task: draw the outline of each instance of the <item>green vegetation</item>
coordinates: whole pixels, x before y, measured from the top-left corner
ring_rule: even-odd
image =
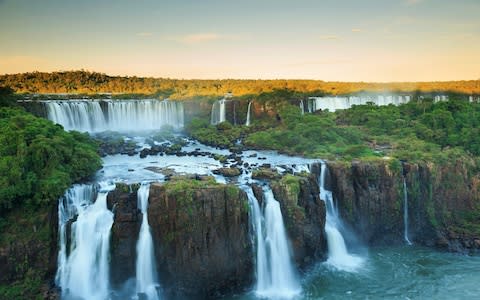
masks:
[[[87,135],[76,132],[65,132],[62,127],[47,120],[35,117],[17,108],[0,108],[0,126],[2,130],[0,134],[0,207],[4,213],[16,206],[26,204],[32,206],[46,205],[58,199],[72,183],[88,177],[102,165],[96,151],[96,145]]]
[[[0,107],[4,107],[13,106],[17,103],[13,94],[13,90],[11,88],[5,87],[0,86]]]
[[[446,102],[434,103],[430,100],[418,102],[411,102],[397,107],[392,105],[381,107],[370,105],[355,106],[351,109],[336,113],[336,122],[345,126],[359,126],[366,133],[373,148],[383,145],[390,149],[387,153],[398,158],[410,160],[445,161],[468,154],[476,156],[480,156],[480,104],[467,102],[459,99],[453,99]]]
[[[169,97],[173,99],[187,99],[200,96],[220,96],[231,91],[235,96],[252,95],[258,95],[262,93],[288,89],[297,92],[319,95],[324,94],[331,94],[336,95],[366,91],[377,92],[391,91],[422,92],[448,91],[458,93],[469,93],[480,94],[480,80],[465,81],[402,83],[329,82],[314,80],[236,80],[232,79],[220,80],[183,80],[163,78],[122,77],[86,71],[68,71],[51,73],[37,72],[7,75],[0,75],[0,86],[9,86],[17,93],[70,93],[91,95],[102,93],[125,94],[118,97],[139,97],[147,95],[151,97]]]
[[[311,157],[335,158],[339,156],[346,158],[358,157],[368,155],[373,155],[373,152],[361,142],[365,138],[365,134],[357,128],[352,126],[338,126],[335,122],[335,115],[331,114],[314,115],[310,114],[301,115],[298,107],[290,105],[286,105],[281,108],[279,113],[281,121],[279,124],[265,130],[255,132],[249,135],[245,140],[245,144],[254,148],[271,149],[278,150],[285,153],[292,154],[298,154]]]
[[[186,130],[189,135],[203,143],[207,145],[218,146],[224,148],[230,148],[234,146],[236,141],[249,129],[247,127],[239,126],[233,126],[228,122],[224,122],[219,124],[215,126],[210,124],[209,120],[201,119],[193,119],[190,124],[187,125]]]
[[[5,273],[0,275],[0,299],[43,299],[42,290],[53,271],[52,251],[57,245],[55,230],[57,205],[58,199],[72,183],[89,177],[100,167],[101,162],[97,152],[97,144],[87,135],[76,132],[65,132],[62,127],[44,119],[35,117],[17,106],[11,90],[0,88],[0,249],[0,258],[8,257],[7,265],[2,266]]]
[[[451,101],[435,103],[431,100],[415,101],[399,106],[376,106],[372,104],[355,106],[350,109],[331,113],[327,111],[302,115],[297,107],[285,101],[278,105],[278,118],[273,118],[267,126],[264,120],[261,126],[255,124],[247,132],[243,132],[245,144],[250,147],[262,149],[272,149],[287,153],[321,158],[347,160],[358,159],[367,160],[388,156],[402,160],[446,162],[458,157],[480,156],[480,103],[469,103],[465,100],[453,98]]]
[[[480,102],[471,103],[454,97],[450,101],[435,103],[431,100],[413,101],[403,105],[376,106],[371,104],[357,106],[333,113],[326,111],[302,115],[297,105],[290,104],[292,99],[298,99],[299,95],[290,91],[276,91],[269,94],[261,94],[255,99],[262,99],[262,105],[267,105],[276,116],[271,113],[267,116],[256,120],[250,127],[234,126],[226,122],[214,126],[204,119],[195,119],[185,128],[191,136],[206,144],[229,148],[233,147],[239,138],[247,147],[259,149],[270,149],[293,155],[349,161],[353,159],[371,160],[387,156],[401,160],[446,162],[459,157],[480,156]],[[398,170],[398,166],[391,166]]]
[[[205,178],[207,180],[197,180],[184,177],[174,178],[164,184],[165,189],[169,197],[174,197],[178,203],[178,207],[182,209],[186,209],[191,216],[193,211],[193,207],[194,192],[199,189],[206,188],[219,185],[213,177],[209,177]]]

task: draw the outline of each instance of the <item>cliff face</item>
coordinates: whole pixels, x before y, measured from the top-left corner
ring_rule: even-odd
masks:
[[[408,211],[412,219],[410,228],[414,237],[429,246],[434,246],[452,251],[478,251],[480,247],[480,203],[480,175],[476,169],[473,161],[458,160],[442,165],[427,164],[423,165],[405,165],[406,178],[409,189],[409,197],[413,207]]]
[[[58,228],[58,211],[57,202],[48,206],[39,208],[34,211],[25,208],[14,210],[4,217],[0,235],[0,299],[56,299],[58,296],[55,290],[51,290],[57,266]]]
[[[253,272],[252,251],[253,251],[249,234],[248,201],[245,193],[234,186],[228,185],[207,185],[201,188],[197,188],[175,183],[171,185],[152,184],[150,192],[149,205],[149,222],[151,226],[157,260],[157,265],[162,285],[166,288],[166,293],[174,298],[186,298],[205,299],[215,297],[219,293],[237,291],[251,284]]]
[[[280,203],[282,212],[288,235],[290,239],[295,257],[296,264],[302,267],[309,266],[315,262],[326,258],[327,250],[325,231],[324,232],[326,211],[324,202],[319,197],[319,190],[314,176],[303,177],[287,175],[281,179],[271,182],[271,187],[275,197]]]
[[[370,244],[399,244],[404,243],[403,234],[404,229],[403,216],[404,195],[403,186],[404,177],[406,181],[408,200],[409,236],[415,243],[443,248],[454,251],[458,251],[478,249],[480,245],[480,231],[475,225],[480,221],[479,200],[480,202],[479,176],[475,172],[474,162],[460,161],[435,165],[431,164],[412,164],[406,163],[402,165],[398,162],[354,162],[350,165],[339,163],[328,163],[331,180],[331,188],[339,206],[341,215],[363,240]]]
[[[168,299],[205,299],[215,297],[220,293],[238,291],[252,284],[253,276],[253,251],[249,232],[248,201],[245,193],[232,185],[220,185],[194,180],[179,180],[181,181],[164,184],[152,184],[150,188],[148,217],[151,228],[160,282]],[[115,215],[111,235],[111,277],[113,286],[119,288],[127,279],[135,277],[136,247],[141,221],[141,214],[137,208],[137,195],[135,190],[123,185],[117,185],[117,189],[109,194],[108,203]]]
[[[386,163],[372,163],[354,162],[350,165],[339,163],[329,163],[327,177],[331,180],[328,188],[332,190],[334,198],[337,202],[341,216],[346,223],[350,225],[361,239],[369,244],[384,244],[401,243],[403,239],[403,212],[402,208],[403,202],[402,178],[399,170],[391,170]]]
[[[117,184],[116,189],[108,194],[107,199],[108,208],[112,210],[114,214],[114,222],[111,231],[110,256],[111,260],[110,267],[110,275],[111,283],[114,287],[119,288],[129,279],[134,277],[136,270],[136,244],[138,239],[141,222],[141,213],[137,207],[137,192],[138,186],[129,186],[122,184]]]

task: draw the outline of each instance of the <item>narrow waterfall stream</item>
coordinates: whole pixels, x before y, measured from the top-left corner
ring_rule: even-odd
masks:
[[[327,172],[326,164],[322,161],[321,166],[321,170],[319,183],[320,193],[320,199],[324,201],[326,206],[326,218],[325,231],[327,236],[328,250],[328,259],[326,263],[341,271],[356,272],[364,264],[364,259],[356,255],[350,254],[347,249],[344,238],[341,233],[340,229],[342,222],[338,213],[338,209],[334,202],[332,192],[325,188],[325,179]]]
[[[251,109],[252,101],[250,101],[248,105],[245,126],[250,126],[251,122]]]
[[[139,299],[156,300],[160,298],[158,290],[159,286],[153,244],[150,227],[148,221],[148,203],[150,184],[148,183],[142,183],[137,192],[138,202],[138,206],[142,213],[142,223],[137,244],[136,280],[136,290],[137,294],[144,294],[146,298],[141,298]]]
[[[212,104],[211,117],[211,124],[214,125],[221,123],[226,121],[226,102],[225,98],[220,100],[216,101]]]
[[[409,239],[408,230],[408,197],[406,181],[405,175],[403,178],[403,184],[404,204],[403,206],[404,210],[404,214],[403,212],[404,220],[404,238],[406,242],[408,245],[412,245],[412,243]]]
[[[301,286],[295,273],[295,268],[292,262],[292,255],[289,246],[279,202],[275,199],[272,190],[267,186],[263,186],[264,202],[263,213],[251,188],[246,189],[248,198],[252,207],[252,216],[256,239],[256,270],[257,280],[255,292],[259,297],[271,299],[289,299],[301,293]]]
[[[92,203],[94,195],[94,187],[89,185],[76,185],[69,189],[59,203],[60,248],[56,280],[58,285],[62,287],[62,297],[69,299],[107,299],[110,292],[109,285],[109,256],[110,232],[113,222],[113,214],[107,207],[106,199],[109,191],[113,190],[116,186],[106,183],[100,183],[96,201]],[[67,226],[71,226],[70,238],[68,235]],[[78,215],[76,220],[72,219]]]

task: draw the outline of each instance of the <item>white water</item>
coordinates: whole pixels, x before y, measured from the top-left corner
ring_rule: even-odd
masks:
[[[383,96],[382,94],[377,96],[357,96],[317,97],[309,97],[308,102],[308,112],[311,112],[319,110],[327,110],[327,109],[331,112],[338,110],[351,108],[354,105],[364,105],[371,102],[378,106],[383,106],[392,104],[394,105],[398,105],[406,103],[411,100],[411,96],[393,95]]]
[[[447,95],[435,95],[434,97],[434,101],[435,103],[444,101],[448,101],[448,99],[449,99]]]
[[[321,165],[321,170],[319,186],[320,190],[320,199],[324,201],[326,206],[326,218],[325,231],[327,236],[328,252],[328,259],[326,263],[339,270],[350,272],[356,272],[364,264],[364,259],[356,255],[349,254],[343,237],[339,229],[342,221],[339,216],[337,207],[334,204],[332,192],[325,189],[325,179],[327,170],[326,168],[326,164],[322,162]]]
[[[253,226],[255,231],[256,243],[256,269],[257,281],[255,291],[256,295],[263,298],[274,299],[287,299],[292,298],[301,293],[301,287],[298,281],[292,261],[292,257],[287,238],[279,203],[280,202],[276,201],[270,188],[266,186],[263,189],[265,202],[264,204],[263,213],[251,188],[245,188],[252,210]]]
[[[226,100],[224,99],[220,99],[222,100],[216,101],[214,102],[212,106],[211,115],[211,124],[214,125],[221,123],[226,121]]]
[[[89,185],[74,185],[59,202],[60,248],[56,282],[62,289],[62,298],[102,300],[108,298],[109,292],[109,253],[110,231],[113,221],[113,214],[107,207],[106,199],[109,191],[114,190],[115,186],[101,182],[96,201],[92,203],[94,195],[94,187]],[[77,220],[71,224],[70,247],[67,250],[67,232],[66,228],[67,224],[77,214]]]
[[[246,126],[250,126],[251,122],[251,107],[252,101],[250,101],[248,105],[247,112],[246,122],[245,124]]]
[[[142,183],[137,193],[138,201],[138,206],[142,213],[142,223],[137,244],[136,280],[136,290],[137,294],[144,294],[147,300],[152,300],[159,299],[159,291],[158,293],[159,286],[155,260],[153,242],[148,221],[148,203],[150,184],[146,183]]]
[[[176,129],[182,128],[184,124],[184,114],[183,103],[178,101],[158,100],[112,100],[104,101],[67,100],[63,101],[43,101],[47,111],[47,115],[48,119],[63,126],[67,130],[75,130],[85,132],[119,131],[122,132],[155,130],[160,129],[164,126],[171,126]]]
[[[406,180],[404,176],[403,181],[404,201],[404,238],[408,245],[412,245],[411,241],[409,240],[408,233],[408,195],[407,191]]]

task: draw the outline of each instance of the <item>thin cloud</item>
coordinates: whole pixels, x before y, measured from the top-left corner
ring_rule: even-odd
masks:
[[[362,32],[362,29],[357,28],[354,28],[350,30],[355,33],[358,33]]]
[[[180,36],[167,37],[166,39],[169,40],[174,41],[185,44],[196,44],[213,42],[220,41],[228,41],[241,40],[245,38],[237,35],[230,35],[215,33],[194,33],[196,34],[191,34]]]
[[[334,35],[323,35],[318,38],[321,40],[339,40],[340,38],[338,36]]]

